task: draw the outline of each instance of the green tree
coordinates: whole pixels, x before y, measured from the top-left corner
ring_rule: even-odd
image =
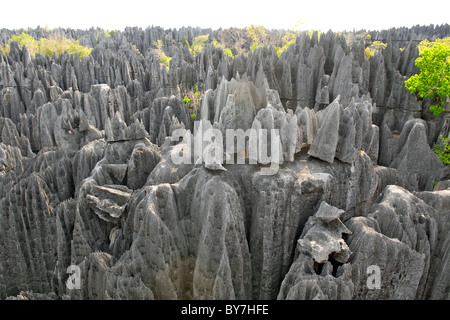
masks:
[[[297,35],[296,33],[291,32],[287,32],[282,38],[282,47],[273,46],[278,56],[279,57],[291,44],[295,43]]]
[[[252,52],[256,49],[263,46],[264,44],[264,40],[267,35],[266,29],[261,25],[253,25],[251,26],[246,28],[246,31],[247,35],[252,41],[250,48]]]
[[[380,41],[374,41],[370,46],[365,49],[364,53],[366,58],[369,59],[374,56],[375,53],[378,52],[382,51],[385,47],[386,49],[387,44]],[[370,35],[369,36],[370,38]]]
[[[420,73],[412,76],[405,82],[406,89],[420,98],[429,98],[432,102],[430,109],[435,117],[445,111],[444,107],[446,100],[450,95],[450,38],[444,39],[438,39],[432,43],[427,40],[421,42],[418,47],[420,56],[416,59],[415,64],[420,70]]]

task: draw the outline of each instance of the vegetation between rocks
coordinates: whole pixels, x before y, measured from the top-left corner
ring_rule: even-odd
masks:
[[[33,58],[36,54],[45,55],[52,55],[54,54],[59,55],[67,52],[73,55],[78,54],[80,58],[84,58],[88,57],[92,50],[92,48],[88,48],[80,45],[78,40],[64,38],[64,37],[57,34],[53,34],[48,38],[41,38],[37,40],[27,33],[22,32],[19,36],[14,36],[10,38],[8,44],[0,45],[0,49],[4,54],[8,54],[10,50],[10,43],[16,42],[21,50],[25,45]]]

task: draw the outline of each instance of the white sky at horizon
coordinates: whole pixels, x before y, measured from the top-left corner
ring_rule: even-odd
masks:
[[[239,0],[210,1],[202,0],[183,1],[177,0],[142,1],[132,0],[119,1],[115,0],[104,1],[80,0],[69,2],[53,0],[32,1],[23,0],[3,2],[0,8],[0,28],[14,29],[40,26],[54,28],[88,29],[92,27],[98,27],[108,30],[122,30],[126,27],[140,27],[144,29],[149,26],[160,26],[166,29],[191,26],[215,29],[233,27],[243,28],[252,25],[263,25],[268,29],[292,29],[299,18],[303,21],[302,30],[315,29],[325,31],[350,31],[354,29],[379,30],[394,27],[411,27],[415,25],[438,25],[450,23],[450,0],[429,0],[419,6],[411,1],[373,0],[333,0],[300,1],[290,0],[261,0],[257,1]]]

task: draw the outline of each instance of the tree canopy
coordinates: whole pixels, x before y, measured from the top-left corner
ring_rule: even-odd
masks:
[[[443,107],[446,101],[446,98],[450,96],[450,38],[444,39],[438,39],[432,42],[425,40],[420,43],[418,47],[420,56],[416,59],[415,64],[420,70],[420,73],[412,76],[404,83],[407,90],[421,98],[429,98],[432,102],[430,109],[436,117],[445,110]]]

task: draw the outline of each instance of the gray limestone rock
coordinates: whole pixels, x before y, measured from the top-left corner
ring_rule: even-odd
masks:
[[[18,147],[13,147],[9,145],[6,145],[2,142],[0,142],[0,177],[4,177],[8,172],[13,172],[17,175],[20,175],[23,171],[23,167],[21,151]]]
[[[31,149],[30,143],[26,136],[20,135],[16,127],[12,121],[8,118],[0,118],[0,142],[10,146],[19,148],[23,157],[30,157],[34,155]]]
[[[0,42],[10,44],[9,54],[0,53],[0,299],[441,299],[449,299],[450,200],[447,171],[431,148],[439,135],[448,136],[448,115],[434,120],[428,108],[430,101],[419,101],[404,88],[404,80],[417,72],[413,61],[418,57],[417,40],[449,37],[449,25],[369,31],[372,41],[387,41],[387,46],[368,60],[364,56],[365,40],[337,33],[299,33],[295,42],[278,57],[275,49],[264,46],[248,53],[250,44],[242,29],[215,30],[189,27],[167,30],[157,27],[118,30],[109,37],[95,29],[87,30],[58,29],[57,33],[94,49],[86,59],[67,53],[52,56],[35,54],[8,39],[17,32],[2,28]],[[227,155],[207,160],[207,156],[219,154],[227,136],[218,144],[193,139],[195,133],[205,133],[210,128],[225,134],[226,129],[255,130],[258,140],[250,139]],[[233,49],[234,59],[210,44],[194,57],[184,43],[205,34]],[[195,122],[182,98],[197,86],[202,95]],[[66,286],[69,265],[80,266],[82,289],[72,290]],[[156,40],[162,40],[164,54],[171,57],[170,68],[161,65],[154,49]],[[267,31],[271,44],[282,46],[282,31]],[[36,39],[49,36],[48,32],[40,28],[26,31]],[[380,270],[380,289],[371,289],[373,277]],[[179,128],[185,133],[181,142],[177,136]],[[237,158],[243,162],[226,163]]]
[[[375,219],[381,233],[393,239],[397,239],[412,249],[419,253],[424,255],[423,276],[420,280],[415,298],[422,299],[424,294],[425,285],[431,262],[437,244],[438,230],[437,217],[433,209],[428,206],[419,199],[400,187],[396,186],[388,186],[383,193],[383,197],[379,205],[374,205],[369,216]]]
[[[126,205],[131,196],[132,191],[124,186],[106,185],[102,186],[94,185],[91,190],[92,194],[86,195],[88,201],[90,205],[94,212],[98,215],[100,219],[110,222],[117,223],[120,216],[124,213],[126,209]]]
[[[385,299],[402,300],[415,298],[419,282],[423,275],[424,263],[424,255],[419,253],[397,239],[393,239],[380,233],[376,222],[373,218],[356,217],[349,220],[346,226],[352,233],[347,240],[350,250],[354,253],[349,261],[352,266],[352,281],[354,288],[352,299],[364,299],[368,300]],[[368,267],[375,266],[375,270],[379,270],[380,282],[378,287],[376,280],[372,281],[368,278],[374,272]],[[372,285],[372,290],[369,289],[368,282]]]
[[[351,254],[351,251],[342,237],[342,234],[351,234],[351,231],[346,228],[339,218],[344,211],[330,205],[322,201],[317,212],[312,216],[308,220],[297,243],[296,254],[296,258],[281,285],[280,292],[277,299],[303,299],[307,300],[326,299],[350,299],[353,292],[353,284],[350,277],[351,273],[351,268],[347,263]]]
[[[107,144],[104,139],[99,139],[101,140],[96,140],[87,144],[76,153],[73,159],[74,178],[73,178],[76,190],[77,190],[83,180],[91,175],[91,172],[99,161],[103,158],[105,149]]]
[[[302,132],[303,140],[302,142],[307,145],[309,145],[313,142],[314,138],[318,125],[318,120],[315,114],[314,110],[307,108],[309,107],[303,108],[297,107],[295,113],[297,116],[297,121],[298,125]]]
[[[341,111],[341,107],[338,98],[326,108],[319,122],[319,126],[315,135],[314,139],[308,152],[308,154],[312,156],[328,162],[333,163],[338,142],[339,134],[339,127]]]
[[[127,166],[126,179],[126,184],[129,188],[134,190],[139,189],[144,186],[148,176],[153,170],[157,165],[161,159],[161,155],[157,147],[154,145],[147,146],[143,145],[136,145],[131,155]]]
[[[145,185],[155,185],[163,183],[175,183],[178,181],[191,171],[194,166],[194,162],[193,150],[191,146],[185,143],[180,143],[170,148],[161,158],[161,159],[148,176]]]
[[[342,233],[351,233],[342,223],[338,218],[345,212],[335,207],[330,206],[326,202],[322,202],[318,210],[307,222],[298,241],[298,245],[297,250],[301,253],[308,253],[316,263],[322,264],[329,260],[329,256],[330,256],[340,263],[346,263],[351,253],[346,243],[342,238]]]
[[[410,189],[430,190],[434,181],[439,181],[444,175],[444,169],[437,155],[432,151],[427,142],[426,126],[421,122],[412,120],[407,123],[398,139],[398,152],[389,167],[395,168],[404,175],[408,177],[408,185]]]
[[[3,299],[10,295],[17,295],[22,291],[31,291],[39,293],[51,292],[51,275],[56,262],[55,257],[57,245],[56,238],[56,225],[53,213],[56,207],[57,201],[40,174],[34,173],[19,182],[4,194],[0,203],[0,225],[3,231],[0,235],[1,243],[5,244],[0,252],[0,269],[3,275],[0,279],[1,297]],[[27,223],[16,223],[19,221],[27,221]],[[16,196],[19,201],[13,201]]]

